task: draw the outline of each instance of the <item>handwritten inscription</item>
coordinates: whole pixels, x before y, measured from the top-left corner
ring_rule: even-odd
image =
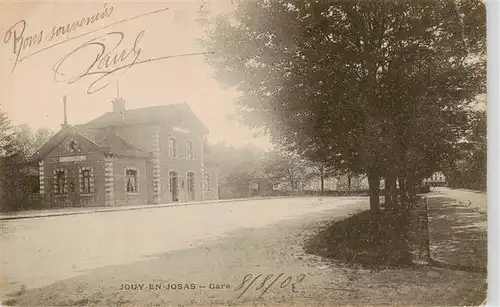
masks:
[[[87,89],[88,94],[94,93],[106,87],[133,66],[173,58],[207,54],[208,52],[187,53],[163,56],[145,59],[140,58],[142,50],[140,46],[141,41],[146,31],[141,29],[136,35],[132,43],[128,45],[125,41],[125,33],[118,31],[109,32],[90,39],[68,53],[56,62],[53,67],[55,82],[75,83],[85,77],[94,77]],[[76,30],[108,17],[113,13],[114,7],[105,5],[103,11],[89,17],[85,17],[65,25],[55,25],[48,36],[44,36],[43,30],[31,35],[24,35],[27,28],[27,22],[22,20],[13,25],[4,35],[4,43],[12,43],[12,48],[15,58],[13,66],[13,72],[18,63],[28,57],[66,42],[127,21],[169,10],[165,8],[141,14],[106,25],[94,30],[71,37],[68,35]],[[63,35],[65,40],[46,46],[42,46],[43,41],[51,41]],[[40,45],[42,48],[27,54],[23,54],[34,45]]]
[[[7,30],[4,35],[4,44],[12,44],[12,51],[14,55],[14,62],[12,70],[13,72],[17,66],[18,62],[22,61],[26,57],[22,57],[28,50],[35,46],[40,45],[45,41],[50,42],[62,35],[66,35],[71,32],[76,30],[76,29],[88,26],[100,20],[110,17],[114,10],[114,6],[109,6],[105,3],[103,12],[97,13],[89,17],[85,17],[79,20],[64,26],[58,25],[54,25],[51,33],[47,36],[45,36],[44,30],[35,31],[30,34],[27,33],[28,24],[24,19],[17,22],[8,29]]]
[[[7,30],[4,36],[4,43],[6,44],[12,41],[12,45],[13,51],[15,58],[12,71],[14,71],[20,58],[21,53],[34,45],[38,45],[42,43],[43,35],[43,30],[40,30],[38,33],[30,35],[25,35],[25,31],[28,23],[24,20],[20,20]]]
[[[296,292],[296,285],[300,283],[304,280],[305,276],[304,274],[294,277],[290,276],[283,278],[284,273],[281,273],[276,276],[275,277],[272,273],[264,277],[262,273],[254,277],[252,274],[247,274],[243,279],[240,285],[236,287],[234,291],[242,291],[238,297],[238,299],[240,298],[255,284],[256,286],[255,290],[260,291],[259,299],[274,285],[279,286],[280,289],[284,289],[291,286],[292,292]]]
[[[57,82],[66,82],[70,84],[74,83],[87,76],[92,76],[97,77],[89,86],[87,90],[88,95],[94,93],[106,87],[113,81],[112,77],[122,75],[133,66],[171,58],[206,54],[206,52],[172,55],[139,60],[142,50],[139,45],[145,31],[141,30],[136,36],[132,46],[126,46],[122,43],[125,37],[124,32],[110,32],[98,37],[92,39],[84,43],[57,61],[53,68],[54,72],[54,80]],[[82,54],[87,55],[82,59]]]
[[[87,26],[105,18],[109,18],[112,14],[114,10],[114,6],[108,6],[106,3],[104,6],[104,11],[91,16],[80,18],[82,19],[67,24],[62,26],[60,25],[54,25],[50,36],[49,41],[51,41],[55,38],[59,37],[60,35],[64,35],[83,27]]]

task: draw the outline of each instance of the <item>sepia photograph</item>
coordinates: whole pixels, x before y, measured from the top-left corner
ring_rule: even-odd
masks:
[[[490,93],[490,27],[492,4],[479,0],[282,0],[101,1],[0,1],[0,306],[481,306],[488,304],[488,259],[488,241],[487,168],[491,118],[487,103]]]

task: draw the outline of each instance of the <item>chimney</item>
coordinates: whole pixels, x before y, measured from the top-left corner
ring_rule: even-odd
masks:
[[[64,124],[62,125],[67,125],[67,101],[66,103],[67,98],[65,94],[63,97],[64,114]]]
[[[116,98],[112,101],[113,107],[113,112],[117,114],[123,114],[125,110],[125,100],[119,96],[119,84],[117,81],[117,94]]]
[[[113,107],[113,112],[119,114],[123,114],[125,110],[125,100],[122,98],[117,97],[112,101]]]

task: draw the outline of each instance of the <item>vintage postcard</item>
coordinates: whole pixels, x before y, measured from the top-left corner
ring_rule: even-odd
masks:
[[[0,2],[0,104],[0,227],[1,231],[0,304],[6,306],[242,306],[423,305],[434,306],[481,305],[487,302],[487,178],[486,3],[473,0],[413,1],[282,0],[194,1],[62,1]]]

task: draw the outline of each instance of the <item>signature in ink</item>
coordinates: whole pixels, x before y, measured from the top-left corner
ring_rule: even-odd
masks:
[[[132,46],[127,47],[122,44],[125,37],[124,32],[110,32],[92,39],[84,43],[72,51],[56,62],[53,68],[54,74],[54,80],[57,82],[65,82],[72,84],[88,76],[96,76],[97,78],[91,82],[87,90],[87,94],[92,94],[106,87],[112,82],[111,78],[123,75],[127,70],[133,66],[172,58],[207,54],[209,52],[192,53],[172,55],[140,60],[142,50],[139,45],[145,32],[143,29],[137,35]],[[90,52],[93,56],[87,57]]]
[[[274,285],[281,279],[281,283],[277,284],[281,290],[291,286],[292,292],[296,292],[296,285],[302,282],[305,278],[305,274],[301,274],[295,277],[289,276],[282,279],[285,273],[281,273],[277,275],[270,274],[264,277],[263,274],[256,275],[255,277],[251,274],[245,275],[241,283],[234,291],[238,291],[243,290],[237,298],[240,298],[258,281],[254,290],[261,291],[261,292],[258,298],[260,298]]]

